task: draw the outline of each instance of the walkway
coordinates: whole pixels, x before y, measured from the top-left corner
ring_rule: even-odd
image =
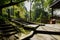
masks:
[[[52,35],[44,34],[36,33],[38,34],[34,34],[32,38],[29,39],[31,40],[60,40],[60,35]],[[38,30],[43,31],[41,30],[46,31],[51,31],[56,32],[60,32],[60,24],[45,24],[45,26],[40,26],[35,30]],[[31,33],[25,36],[19,38],[22,39],[23,39],[28,36],[32,34],[33,34],[34,31],[31,31]],[[35,27],[39,25],[36,25],[30,24],[30,26],[29,24],[25,26],[29,26]],[[19,22],[18,21],[18,23],[19,23]],[[29,30],[29,29],[28,28],[28,30]]]
[[[60,40],[60,35],[54,35],[42,34],[36,34],[29,40]],[[45,24],[45,26],[41,26],[38,28],[36,29],[38,30],[51,31],[53,31],[60,32],[60,24]]]

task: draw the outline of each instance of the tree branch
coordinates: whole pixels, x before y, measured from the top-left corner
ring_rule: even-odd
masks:
[[[22,0],[24,1],[14,2],[4,5],[0,6],[0,8],[8,7],[14,5],[18,4],[27,0]]]

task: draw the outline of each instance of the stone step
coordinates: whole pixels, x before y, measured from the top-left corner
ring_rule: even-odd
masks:
[[[0,30],[6,30],[14,28],[15,27],[0,27]]]
[[[12,30],[12,31],[16,31],[16,28],[10,24],[1,24],[0,27],[0,31],[6,32],[7,30],[8,32]]]
[[[1,24],[0,27],[4,27],[11,26],[11,24]]]
[[[13,29],[4,29],[0,30],[0,32],[6,31],[9,30],[16,30],[12,28]]]
[[[14,30],[6,30],[0,32],[4,33],[15,32],[17,30],[12,29]]]
[[[13,35],[18,33],[18,32],[15,27],[10,24],[1,24],[0,27],[0,36],[4,36],[2,37],[6,36],[5,37]]]
[[[11,25],[9,26],[0,26],[0,28],[2,28],[13,27]]]
[[[12,32],[8,33],[0,34],[0,36],[7,37],[18,33],[16,32]]]

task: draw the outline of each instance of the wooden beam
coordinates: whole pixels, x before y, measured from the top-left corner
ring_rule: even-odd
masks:
[[[0,8],[8,7],[14,5],[18,4],[27,0],[22,0],[24,1],[14,2],[4,5],[0,6]]]
[[[50,9],[51,8],[59,2],[60,2],[60,0],[58,0],[54,2],[50,5]]]

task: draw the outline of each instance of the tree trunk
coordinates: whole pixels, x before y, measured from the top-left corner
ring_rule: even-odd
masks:
[[[42,9],[44,10],[44,4],[43,6],[44,0],[41,0]]]
[[[0,14],[2,17],[2,8],[0,8]]]

